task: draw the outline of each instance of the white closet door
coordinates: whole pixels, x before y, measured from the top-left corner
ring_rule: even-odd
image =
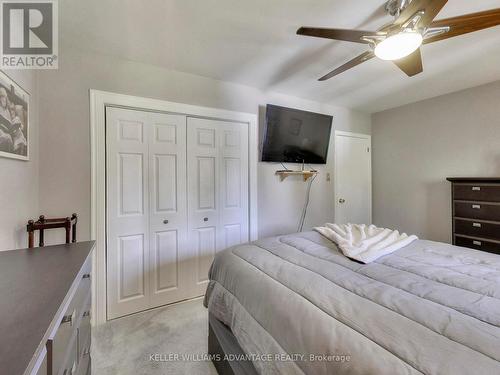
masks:
[[[247,124],[235,123],[219,122],[219,143],[220,187],[219,191],[220,203],[220,210],[219,221],[221,240],[219,249],[224,249],[242,243],[249,242],[248,181],[248,128]]]
[[[151,307],[159,306],[181,300],[189,297],[189,256],[186,252],[187,216],[186,185],[186,116],[150,113],[151,122],[149,136],[149,159],[150,241],[150,273]]]
[[[188,241],[193,260],[194,278],[192,282],[194,295],[203,295],[208,281],[208,272],[215,253],[227,247],[248,241],[248,129],[246,124],[235,123],[188,117],[187,124],[188,176]]]
[[[107,162],[107,283],[108,317],[110,319],[146,309],[149,305],[149,213],[148,192],[149,188],[148,177],[148,141],[149,133],[147,113],[123,109],[107,108],[106,112]]]
[[[144,112],[123,109],[107,108],[107,277],[108,315],[109,319],[189,298],[191,273],[189,255],[186,251],[187,219],[186,177],[186,116]]]

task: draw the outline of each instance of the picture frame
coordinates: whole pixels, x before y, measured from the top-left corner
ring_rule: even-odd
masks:
[[[29,142],[30,138],[29,125],[29,118],[30,94],[0,69],[0,157],[28,161],[30,156],[29,151],[30,151]]]

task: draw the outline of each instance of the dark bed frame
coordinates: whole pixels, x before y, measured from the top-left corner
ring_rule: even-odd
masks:
[[[227,356],[233,356],[240,357],[245,355],[236,338],[228,327],[218,320],[211,314],[209,314],[208,350],[208,354],[212,357],[212,361],[219,375],[257,375],[258,373],[250,360],[235,360],[231,361],[227,360]]]

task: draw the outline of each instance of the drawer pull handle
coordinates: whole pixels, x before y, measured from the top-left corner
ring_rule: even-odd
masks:
[[[74,313],[70,315],[67,315],[63,316],[62,321],[61,319],[61,324],[65,324],[68,323],[72,324],[73,318]]]
[[[73,322],[75,318],[76,312],[76,310],[73,310],[72,314],[63,316],[62,321],[61,319],[61,324],[71,323],[70,324],[72,327],[73,323]]]
[[[478,186],[473,186],[472,189],[472,191],[479,191],[482,189]]]
[[[169,220],[168,219],[164,219],[163,222],[163,224],[168,224],[169,222]]]
[[[207,222],[208,221],[208,217],[206,217],[202,220],[205,222]]]
[[[481,246],[482,244],[482,242],[480,241],[473,241],[473,245]]]
[[[481,205],[472,205],[472,208],[475,209],[481,209]]]
[[[477,228],[481,228],[482,227],[481,223],[473,223],[472,226]]]
[[[86,273],[88,274],[85,274],[81,277],[84,279],[90,278],[90,274]]]

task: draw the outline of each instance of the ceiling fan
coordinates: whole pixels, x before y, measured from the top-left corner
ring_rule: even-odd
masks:
[[[359,30],[303,27],[297,30],[297,34],[302,35],[367,44],[371,49],[332,71],[319,79],[321,81],[327,80],[376,56],[381,59],[391,61],[410,77],[422,72],[423,68],[420,48],[422,44],[427,44],[495,26],[500,24],[500,8],[491,10],[434,21],[434,19],[445,5],[448,0],[389,0],[385,6],[386,11],[395,18],[393,22],[382,27],[375,32]]]

